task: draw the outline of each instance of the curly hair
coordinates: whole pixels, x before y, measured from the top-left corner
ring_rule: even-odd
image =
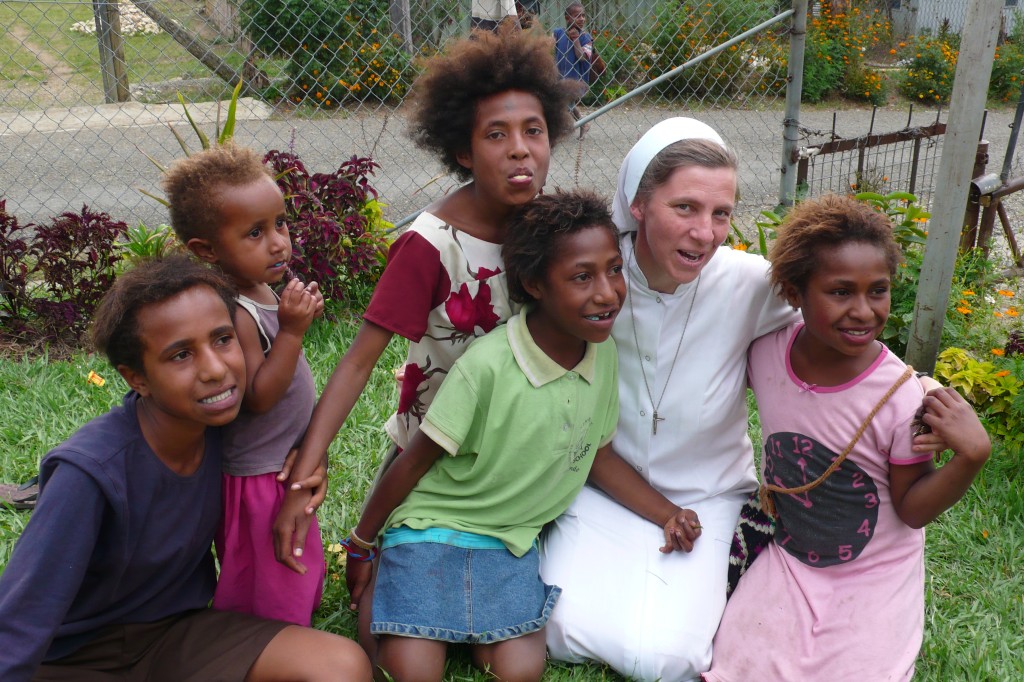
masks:
[[[475,31],[471,37],[452,42],[445,52],[428,60],[423,74],[417,79],[412,92],[413,109],[410,119],[410,135],[419,146],[435,154],[448,170],[464,181],[471,178],[471,171],[458,163],[457,155],[469,150],[478,101],[493,95],[514,90],[526,92],[536,96],[542,105],[551,146],[570,132],[573,124],[568,108],[571,94],[563,85],[553,57],[553,38],[538,32],[517,30],[513,27],[502,25],[497,32]]]
[[[185,243],[194,238],[213,239],[220,225],[220,213],[217,193],[225,187],[238,187],[248,185],[264,177],[274,178],[271,170],[263,164],[262,158],[253,150],[229,142],[215,146],[174,162],[164,175],[162,184],[168,199],[172,227],[180,240]]]
[[[91,336],[95,348],[106,356],[113,367],[124,365],[135,371],[143,372],[142,360],[144,349],[137,322],[139,311],[147,306],[161,303],[193,287],[206,286],[211,288],[224,302],[229,313],[233,316],[236,306],[236,292],[223,275],[185,255],[176,254],[160,259],[146,261],[118,277],[97,308],[92,325]]]
[[[787,216],[777,231],[777,238],[770,249],[771,281],[776,290],[781,292],[783,283],[790,283],[802,292],[818,266],[818,255],[822,248],[833,247],[848,243],[861,243],[874,245],[884,252],[890,274],[894,274],[903,259],[902,251],[893,236],[892,226],[887,216],[863,202],[850,197],[831,194],[801,202]]]
[[[607,203],[600,195],[588,190],[558,191],[554,194],[538,196],[517,210],[509,220],[502,249],[502,258],[505,264],[510,297],[515,301],[524,303],[536,300],[526,290],[523,282],[539,282],[546,276],[552,260],[558,256],[560,244],[566,237],[586,229],[595,228],[606,229],[612,236],[617,246],[619,233],[611,218]]]

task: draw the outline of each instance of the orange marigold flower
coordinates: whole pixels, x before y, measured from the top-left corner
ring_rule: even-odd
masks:
[[[964,315],[968,315],[972,313],[972,310],[967,307],[961,306],[956,309],[956,310],[962,314]]]
[[[996,292],[1000,295],[1009,298],[1014,296],[1014,291],[1000,289]]]
[[[1005,377],[1009,375],[1011,371],[1007,370],[1002,370],[996,373],[997,378],[998,377]]]
[[[990,350],[992,354],[1001,357],[1005,355],[1005,351],[1003,349],[999,348],[994,348]]]
[[[970,297],[975,295],[975,291],[968,289],[961,292],[964,297]]]
[[[997,318],[1001,318],[1005,315],[1000,311],[995,311],[993,315]]]
[[[1016,308],[1012,307],[1010,307],[1005,311],[1005,315],[1012,317],[1018,317],[1019,313]]]
[[[748,245],[741,243],[737,243],[732,246],[733,250],[743,251],[747,251],[748,249]]]

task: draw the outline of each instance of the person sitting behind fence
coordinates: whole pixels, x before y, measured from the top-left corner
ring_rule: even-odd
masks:
[[[915,420],[924,392],[911,370],[878,340],[889,314],[891,280],[902,258],[888,219],[862,201],[833,195],[801,203],[787,217],[770,252],[771,282],[790,305],[801,310],[804,320],[757,339],[749,350],[748,378],[758,402],[763,435],[762,479],[774,491],[762,501],[779,514],[773,542],[754,560],[728,602],[714,642],[712,666],[704,682],[738,682],[744,680],[910,680],[913,675],[924,628],[924,527],[961,498],[990,455],[990,440],[971,406],[953,388],[935,388],[923,398],[923,416]],[[932,450],[950,447],[953,458],[936,470]]]
[[[591,74],[591,60],[593,53],[593,38],[584,30],[586,23],[586,13],[581,2],[573,2],[565,8],[565,28],[556,28],[553,33],[555,40],[555,59],[559,72],[563,79],[576,86],[574,93],[576,100],[569,109],[575,119],[579,120],[581,116],[577,104],[588,91]],[[586,125],[581,131],[581,136],[585,131]]]
[[[325,304],[317,283],[291,279],[278,295],[271,287],[283,281],[292,254],[284,198],[269,169],[255,151],[230,143],[198,152],[171,165],[163,179],[173,227],[180,241],[201,259],[219,268],[238,289],[237,337],[246,359],[247,377],[241,414],[225,430],[222,520],[214,540],[221,569],[213,603],[215,607],[310,626],[312,614],[320,602],[325,574],[325,562],[319,527],[313,517],[302,560],[309,570],[301,575],[276,562],[271,528],[285,496],[286,456],[299,442],[307,427],[316,401],[316,387],[302,348],[303,336]]]
[[[203,682],[210,680],[370,680],[370,663],[354,642],[328,633],[248,615],[208,608],[216,581],[211,545],[220,514],[221,427],[237,417],[245,384],[245,361],[232,324],[235,292],[220,275],[182,255],[144,264],[120,276],[96,310],[92,339],[131,388],[120,405],[86,424],[42,460],[40,500],[0,579],[0,679],[9,682],[33,680],[165,680]]]

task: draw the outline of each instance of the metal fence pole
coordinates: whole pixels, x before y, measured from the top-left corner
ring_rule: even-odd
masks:
[[[807,27],[808,0],[793,0],[793,22],[790,34],[790,46],[784,119],[782,159],[780,170],[779,207],[784,211],[792,206],[796,196],[800,106],[802,90],[802,80]]]
[[[953,87],[943,153],[936,185],[935,209],[927,240],[908,343],[907,362],[920,370],[933,371],[937,359],[962,227],[972,165],[971,158],[976,152],[996,45],[996,39],[1003,0],[970,0]]]
[[[120,18],[116,0],[92,0],[95,21],[105,101],[109,103],[129,101],[130,95],[121,33]]]

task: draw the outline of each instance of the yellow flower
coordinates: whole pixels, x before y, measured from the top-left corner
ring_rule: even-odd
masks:
[[[98,374],[94,371],[90,371],[86,379],[88,382],[100,387],[105,386],[105,379]]]
[[[968,289],[962,292],[963,297],[970,297],[975,295],[975,291]]]
[[[735,250],[742,251],[747,251],[749,247],[745,244],[741,243],[736,243],[738,244],[734,244],[732,248]]]
[[[992,354],[1001,357],[1005,355],[1005,351],[1003,349],[999,348],[994,348],[990,350]]]
[[[983,529],[982,534],[983,539],[985,539],[987,540],[989,536],[989,532],[987,530]]]

